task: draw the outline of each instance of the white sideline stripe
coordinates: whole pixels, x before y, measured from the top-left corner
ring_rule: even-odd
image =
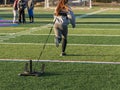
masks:
[[[120,24],[106,24],[102,23],[104,24],[77,24],[79,25],[92,26],[98,25],[97,26],[99,25],[100,26],[119,26]],[[94,28],[93,30],[95,30]],[[97,28],[96,30],[98,30]],[[115,30],[116,30],[116,29],[115,28]]]
[[[119,37],[120,35],[114,35],[102,34],[67,34],[70,36],[107,36],[105,37],[114,36]],[[35,35],[35,36],[39,35],[44,36],[45,35],[49,35],[47,34],[21,34],[24,35]],[[53,36],[55,34],[49,34]],[[0,37],[1,37],[1,36],[0,35]]]
[[[111,36],[116,37],[120,37],[120,35],[114,35],[102,34],[68,34],[68,36],[98,36],[111,37]],[[28,35],[26,36],[31,35],[32,35],[35,36],[33,35],[38,36],[36,35],[40,36],[38,35],[43,36],[47,36],[48,34],[22,34],[24,35]],[[50,34],[52,36],[54,36],[54,34]],[[0,38],[3,38],[3,36],[0,36]],[[4,39],[7,38],[9,37],[4,37]]]
[[[116,37],[120,37],[120,35],[114,35],[102,34],[68,34],[68,36],[100,36],[109,37],[113,36]],[[33,35],[38,36],[36,35],[40,36],[38,35],[43,36],[47,36],[48,34],[21,34],[23,35],[27,35],[27,36],[31,35],[35,36]],[[4,39],[6,38],[10,38],[8,37],[6,37],[5,35]],[[54,36],[54,34],[50,34],[52,36]],[[3,38],[3,36],[0,36],[0,38]]]
[[[120,64],[120,62],[109,62],[95,61],[76,61],[62,60],[32,60],[34,62],[56,62],[60,63],[58,62],[62,63],[60,62],[67,63],[82,63],[95,64]],[[0,61],[5,61],[18,62],[24,62],[29,61],[31,60],[22,59],[0,59]]]
[[[111,47],[116,46],[114,47],[118,46],[119,48],[120,45],[114,45],[102,44],[67,44],[69,47],[69,45],[72,46],[104,46],[108,47],[109,46]],[[0,43],[1,44],[16,45],[44,45],[44,43]],[[54,45],[55,47],[55,44],[53,43],[48,43],[45,45]]]
[[[119,37],[120,35],[110,35],[106,34],[108,35],[104,34],[68,34],[68,36],[103,36],[107,37],[114,36]],[[35,36],[39,35],[43,36],[41,35],[45,36],[43,35],[49,35],[47,34],[28,34],[31,35],[37,35]],[[55,34],[49,34],[53,36]],[[29,35],[27,34],[22,34],[25,35]]]
[[[100,34],[72,34],[69,36],[101,36],[108,37],[112,36],[119,37],[120,35],[112,35]]]
[[[99,31],[97,30],[104,31],[102,30],[107,31],[114,31],[117,30],[115,31],[120,30],[119,28],[117,29],[107,29],[99,28],[101,29],[96,28],[96,29],[91,28],[83,29],[85,28],[78,29],[80,28],[76,28],[75,31],[77,30],[82,31],[86,31],[84,30],[88,31],[86,30],[93,31]],[[111,26],[110,23],[109,25]],[[99,25],[99,24],[98,23],[98,25]],[[105,25],[105,24],[104,23],[104,25]],[[114,24],[114,26],[115,26],[115,25]]]

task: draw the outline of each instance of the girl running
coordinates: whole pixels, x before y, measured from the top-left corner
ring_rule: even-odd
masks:
[[[62,50],[60,56],[64,56],[67,54],[65,52],[67,44],[67,37],[68,31],[68,27],[69,21],[74,29],[75,27],[75,17],[73,12],[71,8],[67,5],[68,1],[69,0],[60,0],[54,12],[54,23],[55,21],[54,26],[55,39],[56,47],[58,47],[60,42],[62,41]]]

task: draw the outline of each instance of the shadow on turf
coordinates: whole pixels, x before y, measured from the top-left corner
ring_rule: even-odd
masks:
[[[46,72],[42,75],[43,77],[48,76],[57,76],[62,74],[50,72]]]

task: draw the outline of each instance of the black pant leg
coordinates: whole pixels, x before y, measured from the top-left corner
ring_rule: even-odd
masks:
[[[22,10],[20,8],[19,13],[19,17],[18,15],[19,23],[21,23],[21,18]]]
[[[67,44],[67,39],[63,38],[62,41],[62,52],[65,52]]]
[[[22,10],[22,18],[24,24],[25,22],[25,12],[26,11]]]

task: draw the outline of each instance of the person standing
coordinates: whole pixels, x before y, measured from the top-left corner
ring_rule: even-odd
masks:
[[[33,23],[34,21],[34,13],[33,15],[34,4],[33,0],[28,0],[27,4],[27,8],[30,21],[30,23]]]
[[[18,5],[18,0],[14,0],[13,9],[13,23],[17,23],[18,14],[18,10],[17,3]]]
[[[19,23],[25,23],[26,22],[25,19],[25,12],[26,4],[25,0],[19,0],[18,3],[18,9],[19,17],[18,15],[19,21]]]
[[[68,1],[69,0],[60,0],[59,3],[58,3],[56,8],[54,12],[54,26],[55,40],[56,47],[58,47],[60,42],[62,41],[62,50],[60,56],[65,56],[66,55],[66,51],[65,53],[67,44],[68,26],[68,24],[71,23],[73,29],[74,27],[75,29],[75,16],[71,8],[67,5]]]

